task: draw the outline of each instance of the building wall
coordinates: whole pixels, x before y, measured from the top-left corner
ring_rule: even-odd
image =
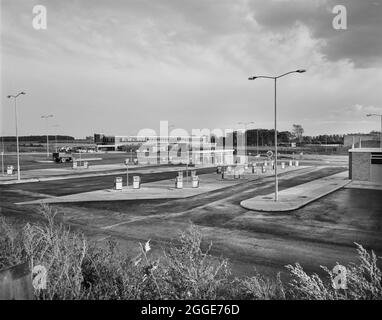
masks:
[[[370,179],[370,153],[368,152],[362,153],[364,152],[352,152],[351,159],[352,157],[351,172],[351,179],[354,180],[365,181],[369,181]]]

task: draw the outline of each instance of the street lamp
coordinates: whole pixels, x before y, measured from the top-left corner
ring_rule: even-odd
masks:
[[[49,158],[49,144],[48,129],[48,119],[53,117],[53,115],[49,114],[51,115],[45,115],[41,116],[41,118],[46,120],[47,136],[47,158]]]
[[[21,180],[20,171],[19,147],[18,130],[17,111],[17,99],[20,95],[24,95],[27,93],[23,92],[21,92],[16,95],[8,95],[7,98],[12,98],[14,99],[15,113],[15,119],[16,137],[16,143],[17,161],[17,180],[19,181]]]
[[[257,76],[249,77],[248,80],[253,80],[262,78],[274,80],[274,120],[275,140],[275,201],[278,201],[278,187],[277,166],[277,156],[278,158],[277,149],[277,79],[293,73],[304,73],[307,71],[304,69],[299,69],[297,70],[288,72],[278,76],[273,77],[269,76]]]
[[[365,116],[369,117],[376,116],[381,118],[381,131],[380,142],[380,146],[382,149],[382,114],[368,114]]]

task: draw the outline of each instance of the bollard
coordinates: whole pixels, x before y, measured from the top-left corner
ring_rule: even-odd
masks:
[[[122,177],[116,177],[115,180],[114,186],[115,190],[122,190]]]
[[[176,188],[178,189],[182,189],[183,187],[183,176],[178,176],[176,179]]]
[[[192,176],[192,188],[198,188],[199,186],[199,180],[198,176]]]
[[[285,169],[285,162],[282,162],[281,165],[281,169]]]
[[[266,160],[264,162],[264,166],[267,166],[268,164]]]
[[[133,176],[133,189],[140,189],[141,180],[140,176]]]
[[[289,166],[292,167],[293,165],[293,164],[292,160],[289,160]]]
[[[264,166],[262,166],[262,173],[266,173],[266,167]]]
[[[298,167],[299,165],[299,161],[297,160],[295,160],[295,166]]]
[[[13,171],[14,169],[13,165],[8,165],[7,168],[7,175],[13,175]]]

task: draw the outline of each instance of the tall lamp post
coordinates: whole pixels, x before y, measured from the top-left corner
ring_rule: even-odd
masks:
[[[15,119],[16,137],[16,143],[17,161],[17,180],[19,181],[21,180],[20,171],[20,166],[19,147],[18,129],[17,112],[17,99],[20,95],[24,95],[27,93],[23,92],[21,92],[16,95],[8,95],[7,98],[12,98],[14,99],[15,113]]]
[[[380,142],[380,146],[382,149],[382,114],[367,114],[367,118],[368,117],[376,116],[381,118],[381,131]]]
[[[280,78],[293,73],[303,73],[307,71],[303,69],[299,69],[297,70],[288,72],[275,77],[269,76],[257,76],[249,77],[248,80],[253,80],[262,78],[274,80],[274,117],[275,145],[275,197],[274,201],[278,201],[278,186],[277,165],[277,160],[278,156],[277,145],[277,80]]]
[[[41,116],[41,118],[46,120],[47,136],[47,158],[49,158],[49,138],[48,133],[49,135],[48,130],[48,119],[53,117],[53,115],[49,114],[51,115],[45,115]]]

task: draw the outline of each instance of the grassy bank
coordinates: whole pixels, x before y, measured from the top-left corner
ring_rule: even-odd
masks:
[[[250,277],[240,278],[232,277],[229,261],[223,258],[217,258],[209,254],[210,246],[206,251],[201,250],[202,236],[196,225],[192,225],[158,257],[151,256],[151,242],[139,243],[140,254],[131,257],[128,253],[120,251],[115,241],[109,241],[106,248],[101,248],[94,243],[88,241],[83,235],[71,231],[64,225],[56,221],[55,213],[49,206],[44,206],[39,209],[47,222],[43,224],[28,224],[16,230],[4,218],[0,222],[0,270],[29,260],[32,268],[41,264],[47,271],[47,280],[46,287],[35,291],[35,299],[255,299],[382,299],[382,274],[377,265],[378,259],[373,252],[367,252],[360,244],[356,246],[360,262],[346,266],[347,289],[334,289],[333,284],[336,280],[336,274],[324,267],[327,277],[320,277],[316,274],[308,275],[299,264],[286,266],[286,272],[290,273],[290,281],[283,284],[278,274],[273,278],[266,278],[259,274]]]

